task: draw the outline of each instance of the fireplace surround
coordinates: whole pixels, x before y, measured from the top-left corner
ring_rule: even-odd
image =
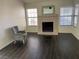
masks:
[[[58,28],[59,24],[59,19],[57,14],[52,14],[54,15],[41,16],[39,16],[38,21],[38,34],[45,35],[58,35],[58,30],[59,26]]]

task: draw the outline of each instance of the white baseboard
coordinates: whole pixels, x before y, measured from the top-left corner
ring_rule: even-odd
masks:
[[[78,39],[79,41],[79,36],[75,34],[72,34]]]
[[[13,42],[14,41],[11,41],[5,45],[1,47],[0,46],[0,50],[1,50]]]

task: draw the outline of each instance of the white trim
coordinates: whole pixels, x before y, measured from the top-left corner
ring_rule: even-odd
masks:
[[[13,40],[11,41],[2,47],[0,47],[0,51],[1,50],[13,42]]]
[[[72,34],[78,39],[79,41],[79,36],[75,34]]]

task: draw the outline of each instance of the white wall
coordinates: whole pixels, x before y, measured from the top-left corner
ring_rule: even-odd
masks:
[[[76,27],[73,27],[73,32],[72,33],[73,33],[73,35],[79,40],[79,17],[78,17],[78,21],[77,21],[78,22]],[[75,0],[74,2],[75,2],[75,6],[77,4],[79,5],[79,0]],[[79,9],[79,6],[78,6]],[[79,15],[78,15],[79,16]]]
[[[32,3],[26,4],[26,9],[29,8],[38,8],[38,15],[41,16],[42,14],[42,6],[53,5],[55,6],[55,10],[57,11],[55,11],[57,15],[58,13],[59,15],[60,10],[59,12],[60,8],[61,7],[68,6],[72,6],[73,5],[73,1],[71,0],[57,0],[49,1],[51,0],[47,1],[35,3]],[[59,32],[62,33],[60,32],[67,33],[71,33],[72,31],[71,30],[72,26],[59,26]],[[27,32],[38,32],[38,27],[34,27],[33,25],[33,27],[27,26]],[[26,18],[27,18],[27,17],[26,16]]]
[[[73,31],[73,26],[59,26],[59,33],[72,33]]]
[[[21,27],[25,27],[25,19],[24,8],[22,2],[21,2],[18,0],[0,0],[0,49],[4,48],[4,47],[13,41],[13,39],[11,38],[9,33],[7,29],[10,27],[15,26],[16,25]]]

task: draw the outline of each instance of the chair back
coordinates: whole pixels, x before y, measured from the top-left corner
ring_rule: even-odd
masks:
[[[11,28],[13,33],[13,34],[17,34],[19,30],[18,27],[19,26],[15,26]]]

